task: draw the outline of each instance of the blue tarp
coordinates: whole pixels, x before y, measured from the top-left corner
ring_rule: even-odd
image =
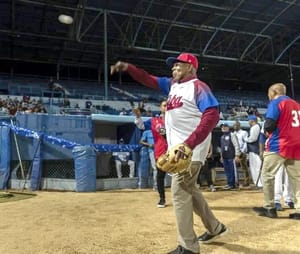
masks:
[[[41,182],[42,171],[41,162],[41,158],[40,153],[41,155],[40,143],[41,145],[40,139],[36,140],[35,138],[33,141],[34,151],[32,163],[31,168],[31,177],[30,186],[31,190],[38,190],[40,186]]]
[[[76,191],[81,192],[85,192],[96,191],[96,156],[95,152],[93,148],[88,146],[76,146],[72,151],[74,158],[75,171],[76,187]]]
[[[10,139],[10,128],[6,126],[0,126],[0,136],[1,134],[0,144],[0,189],[6,189],[7,187],[8,180],[10,175],[10,156],[11,158],[10,149]]]
[[[141,188],[146,188],[148,187],[149,171],[150,166],[149,159],[148,148],[144,146],[140,149],[140,159],[138,165],[138,187]]]

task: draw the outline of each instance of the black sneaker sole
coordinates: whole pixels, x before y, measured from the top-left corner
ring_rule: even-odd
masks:
[[[215,242],[215,240],[225,235],[229,232],[229,230],[226,226],[226,230],[219,234],[214,236],[214,237],[206,241],[197,240],[199,241],[197,242],[204,244],[208,244],[214,242]]]
[[[300,220],[300,213],[296,213],[292,214],[289,214],[289,219],[293,219]]]
[[[274,209],[273,213],[270,211],[268,211],[262,207],[254,207],[253,210],[254,211],[260,216],[274,219],[277,218],[278,218],[277,212],[275,208],[272,209]]]

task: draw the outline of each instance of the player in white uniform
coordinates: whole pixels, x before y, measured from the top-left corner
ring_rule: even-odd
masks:
[[[244,141],[246,140],[248,136],[248,132],[242,129],[241,128],[240,123],[241,122],[237,121],[233,124],[234,133],[238,139],[241,153],[239,157],[240,165],[244,173],[244,180],[243,187],[246,187],[250,185],[250,181],[249,170],[247,163],[247,143]]]
[[[259,179],[260,171],[262,163],[261,159],[259,155],[259,142],[260,130],[260,126],[257,122],[257,117],[251,114],[248,118],[250,127],[249,135],[245,140],[247,143],[247,148],[249,155],[249,164],[251,176],[254,184],[258,183],[257,184],[257,187],[262,187],[262,181],[260,177]]]
[[[121,169],[122,165],[127,164],[129,165],[130,170],[129,177],[132,178],[134,177],[135,169],[135,165],[134,161],[129,158],[131,158],[131,154],[128,152],[124,152],[121,151],[117,152],[113,152],[112,156],[113,155],[115,159],[115,161],[116,169],[118,178],[122,178],[122,173]],[[124,141],[122,137],[119,141],[119,144],[124,144]]]

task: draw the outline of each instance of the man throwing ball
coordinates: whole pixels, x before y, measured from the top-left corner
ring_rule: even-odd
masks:
[[[191,158],[191,163],[185,168],[181,168],[179,173],[173,173],[171,187],[172,197],[178,232],[178,244],[177,248],[168,254],[182,253],[186,254],[199,253],[199,241],[203,243],[208,243],[227,232],[225,225],[218,221],[214,215],[196,184],[198,175],[201,167],[205,161],[211,141],[211,132],[218,122],[219,118],[219,104],[208,86],[197,78],[196,74],[198,67],[198,61],[195,55],[187,53],[182,53],[177,58],[169,57],[166,62],[172,72],[172,78],[166,77],[159,77],[151,75],[144,70],[137,67],[131,64],[120,61],[111,66],[111,74],[121,71],[125,71],[131,75],[136,81],[148,87],[161,90],[164,94],[168,96],[166,113],[165,115],[166,135],[168,146],[168,152],[175,151],[175,155],[170,163],[175,163],[183,160],[187,157]],[[193,217],[193,212],[200,217],[207,231],[198,238],[193,227],[194,222]]]

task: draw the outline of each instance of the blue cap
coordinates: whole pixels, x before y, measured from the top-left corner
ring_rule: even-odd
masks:
[[[249,115],[248,117],[248,121],[249,120],[257,121],[257,117],[254,115]]]
[[[221,123],[220,127],[222,128],[223,127],[229,127],[228,123]]]

